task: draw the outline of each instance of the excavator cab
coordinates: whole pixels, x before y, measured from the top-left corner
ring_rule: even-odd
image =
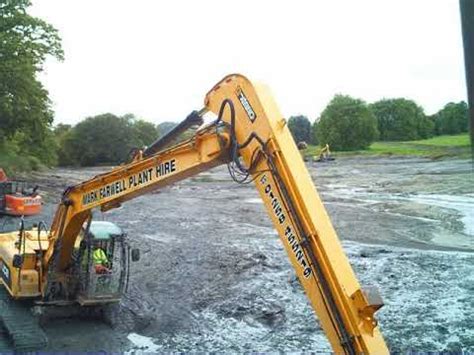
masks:
[[[131,254],[131,250],[127,242],[127,236],[118,226],[110,222],[102,221],[93,221],[80,231],[79,246],[75,251],[75,267],[76,271],[79,276],[78,295],[77,300],[82,305],[91,305],[118,302],[122,294],[127,287]],[[134,254],[138,253],[134,250]]]

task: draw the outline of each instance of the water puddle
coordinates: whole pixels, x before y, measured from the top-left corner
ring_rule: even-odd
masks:
[[[259,198],[249,198],[244,200],[245,203],[256,204],[261,204],[263,203],[261,199]]]
[[[130,333],[127,337],[127,338],[134,346],[142,351],[147,352],[155,352],[159,350],[160,346],[156,345],[153,341],[153,339],[145,336],[140,335],[136,333]],[[132,350],[127,353],[132,354],[136,353],[136,350]]]
[[[408,197],[409,200],[420,203],[433,206],[437,206],[443,208],[447,208],[455,210],[459,212],[462,216],[461,220],[464,226],[464,231],[468,236],[474,237],[474,197],[468,196],[447,195],[437,194],[431,195],[416,195]]]
[[[390,200],[403,201],[422,204],[422,205],[439,207],[444,209],[448,209],[456,211],[462,216],[460,220],[463,224],[464,228],[463,232],[468,236],[474,237],[474,197],[467,195],[460,195],[428,194],[392,195],[386,194],[388,195],[378,195],[376,198],[380,200]]]

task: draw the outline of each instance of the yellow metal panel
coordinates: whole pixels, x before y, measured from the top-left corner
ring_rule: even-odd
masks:
[[[264,150],[269,159],[260,161],[253,173],[257,188],[273,221],[302,285],[316,312],[335,352],[380,353],[389,353],[386,345],[374,320],[368,315],[361,316],[360,311],[351,297],[360,287],[312,181],[286,124],[275,103],[269,90],[263,85],[254,85],[244,77],[239,75],[231,75],[225,78],[208,93],[205,100],[207,108],[217,114],[224,99],[231,99],[234,103],[237,118],[236,133],[239,143],[244,142],[254,131],[266,144],[265,149],[255,140],[240,152],[248,167],[256,149]],[[230,110],[224,116],[224,120],[230,124]],[[348,341],[351,345],[343,345],[344,341]],[[343,323],[343,327],[335,326],[339,323]],[[306,238],[308,247],[304,247]]]

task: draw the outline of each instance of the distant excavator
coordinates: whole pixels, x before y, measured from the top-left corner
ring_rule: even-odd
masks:
[[[29,216],[41,213],[42,207],[42,199],[38,192],[38,186],[30,188],[27,182],[19,180],[9,180],[4,170],[0,168],[0,214],[5,214],[15,216]]]
[[[329,144],[326,144],[320,151],[318,156],[313,157],[313,161],[318,162],[323,162],[334,161],[335,159],[336,158],[332,157],[330,149]]]
[[[65,190],[50,227],[42,223],[32,229],[21,226],[18,232],[0,234],[0,260],[1,282],[4,293],[0,297],[0,318],[3,323],[3,332],[12,346],[21,351],[36,350],[45,345],[45,338],[38,326],[33,324],[22,306],[26,304],[68,306],[78,304],[84,307],[98,307],[119,301],[127,286],[131,261],[139,260],[139,250],[131,248],[124,232],[112,223],[92,221],[92,210],[107,211],[118,207],[132,199],[223,164],[227,164],[230,175],[236,183],[254,182],[303,288],[335,353],[356,354],[387,354],[388,350],[374,315],[383,303],[375,288],[361,288],[343,249],[284,119],[266,86],[253,83],[240,74],[227,75],[206,94],[203,110],[193,112],[173,130],[147,148],[137,151],[130,162]],[[212,123],[204,125],[203,116],[209,112],[217,117]],[[176,143],[177,139],[190,129],[195,131],[191,138]]]
[[[323,162],[334,161],[335,159],[331,154],[330,147],[329,149],[329,144],[327,144],[322,148],[321,148],[318,155],[314,156],[312,156],[312,162]],[[306,142],[302,141],[297,143],[297,147],[300,152],[302,158],[305,162],[309,162],[310,158],[307,153],[308,145]]]

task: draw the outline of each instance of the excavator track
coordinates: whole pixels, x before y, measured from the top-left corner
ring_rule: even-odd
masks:
[[[0,325],[0,353],[4,353],[12,351],[12,347],[9,339],[8,334],[6,330],[3,326],[4,325]]]
[[[42,350],[47,346],[47,336],[41,328],[36,317],[31,313],[29,305],[24,303],[12,300],[4,287],[0,287],[0,352],[10,351],[27,352]]]

